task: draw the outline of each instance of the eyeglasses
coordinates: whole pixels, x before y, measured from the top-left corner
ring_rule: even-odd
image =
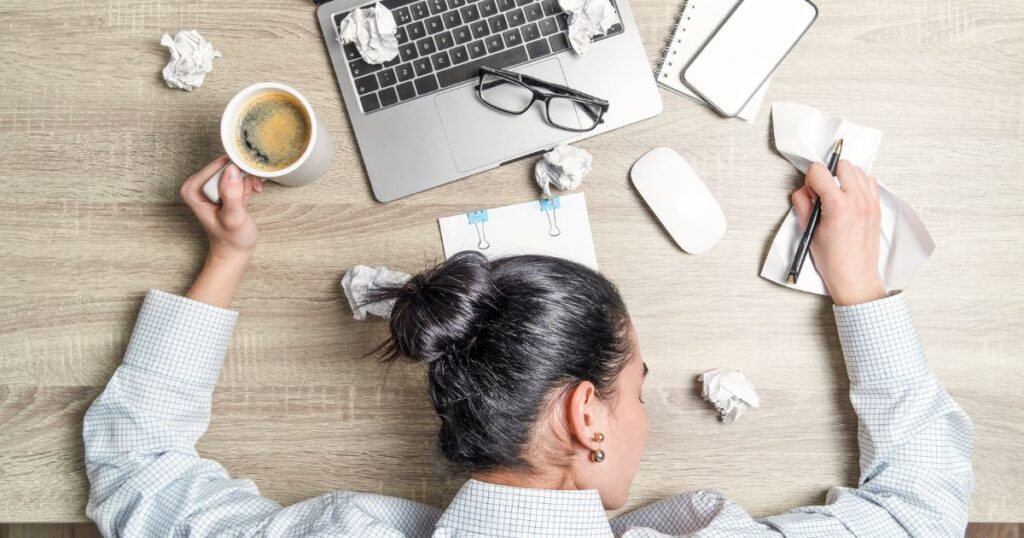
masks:
[[[585,132],[592,130],[603,122],[602,118],[609,108],[608,101],[556,84],[518,73],[494,68],[483,65],[480,69],[479,82],[477,88],[479,98],[491,108],[509,114],[520,115],[524,113],[537,101],[545,102],[545,119],[550,125],[570,131]]]

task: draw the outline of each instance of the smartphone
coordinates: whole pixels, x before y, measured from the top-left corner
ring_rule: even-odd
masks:
[[[817,7],[809,0],[742,0],[683,71],[681,77],[684,83],[722,115],[732,117],[738,114],[814,22],[818,13]]]

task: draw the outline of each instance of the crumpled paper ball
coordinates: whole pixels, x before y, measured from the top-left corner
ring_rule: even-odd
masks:
[[[347,298],[355,320],[365,320],[370,315],[389,319],[395,301],[382,301],[366,304],[371,291],[386,287],[400,286],[406,283],[411,277],[408,273],[392,270],[384,266],[372,267],[357,265],[348,271],[342,279],[341,284]]]
[[[726,423],[731,423],[736,421],[748,407],[759,408],[759,398],[754,387],[740,371],[732,370],[713,369],[698,376],[698,380],[703,382],[702,397],[713,404],[721,420]]]
[[[165,32],[161,39],[161,45],[168,47],[171,54],[171,59],[162,72],[164,80],[169,87],[182,89],[189,91],[203,84],[206,74],[212,71],[214,58],[220,58],[221,54],[195,30],[178,32],[174,38]]]
[[[562,143],[547,153],[535,164],[535,175],[536,181],[543,191],[544,198],[552,198],[550,187],[553,184],[561,190],[573,190],[579,187],[583,179],[592,169],[593,156],[585,150]]]
[[[394,58],[398,55],[397,24],[390,10],[383,6],[378,2],[373,7],[352,10],[338,25],[338,40],[341,44],[354,43],[363,60],[371,64],[381,64]]]
[[[615,8],[609,0],[559,0],[559,5],[567,14],[569,18],[568,38],[571,45],[576,53],[582,55],[587,52],[595,36],[607,33],[611,27],[621,22],[619,16]]]

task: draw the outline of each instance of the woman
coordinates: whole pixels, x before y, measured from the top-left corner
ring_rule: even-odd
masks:
[[[230,166],[221,184],[222,207],[207,203],[200,188],[227,160],[220,158],[186,181],[180,193],[208,233],[211,248],[205,265],[185,298],[150,290],[142,308],[123,363],[85,417],[86,466],[92,487],[87,512],[106,536],[669,536],[837,536],[963,536],[971,486],[971,423],[929,371],[902,295],[888,295],[877,272],[879,209],[876,182],[844,161],[839,168],[840,187],[820,164],[813,167],[792,201],[805,223],[816,195],[824,207],[811,254],[836,304],[835,315],[851,381],[851,399],[860,419],[861,473],[859,488],[833,488],[824,506],[803,507],[779,516],[755,519],[719,492],[696,491],[669,498],[608,522],[604,510],[623,506],[647,440],[647,417],[641,397],[646,371],[627,310],[614,286],[599,274],[564,260],[533,255],[488,262],[477,254],[461,254],[376,298],[395,301],[385,356],[423,362],[429,370],[429,394],[441,421],[438,443],[446,461],[470,477],[445,511],[406,500],[351,492],[335,492],[285,508],[261,496],[250,481],[232,480],[219,464],[199,457],[193,447],[209,420],[210,399],[237,314],[227,309],[256,241],[256,226],[245,206],[261,183]]]

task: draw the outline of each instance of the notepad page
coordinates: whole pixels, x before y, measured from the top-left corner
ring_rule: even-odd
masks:
[[[490,259],[523,254],[538,254],[559,257],[572,260],[597,270],[597,261],[584,194],[577,193],[558,197],[558,207],[544,206],[539,200],[491,209],[471,212],[438,219],[445,257],[449,258],[457,252],[471,250],[480,252]]]
[[[738,0],[686,0],[670,40],[664,51],[656,77],[659,84],[667,89],[691,98],[706,105],[703,100],[684,84],[681,77],[682,71],[721,25],[738,3]],[[747,121],[754,119],[766,94],[770,79],[762,86],[737,116]]]

